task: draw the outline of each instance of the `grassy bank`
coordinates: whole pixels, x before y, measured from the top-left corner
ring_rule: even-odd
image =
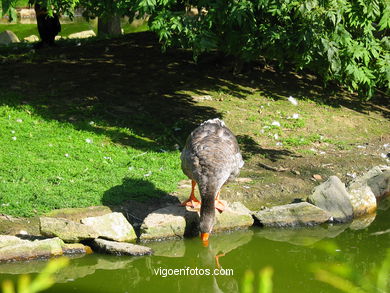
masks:
[[[105,204],[117,204],[127,199],[143,199],[174,191],[178,180],[183,177],[179,165],[179,152],[152,148],[145,151],[138,149],[153,142],[145,138],[141,137],[125,127],[111,127],[92,115],[93,121],[89,119],[76,122],[77,126],[52,120],[42,119],[31,105],[24,105],[20,96],[2,92],[0,110],[1,147],[0,162],[0,213],[22,216],[30,216],[63,207],[75,207]],[[104,130],[117,131],[118,135],[137,142],[132,148],[116,144],[104,134]],[[42,100],[44,108],[47,101]]]
[[[101,204],[117,204],[129,199],[142,200],[168,193],[174,194],[182,199],[188,195],[189,185],[180,169],[179,151],[191,130],[204,120],[217,117],[222,118],[237,136],[245,159],[245,166],[241,174],[246,180],[229,184],[222,192],[222,197],[230,201],[241,201],[251,208],[290,202],[296,198],[303,198],[323,180],[312,179],[314,174],[320,174],[324,180],[331,175],[337,175],[345,182],[375,165],[388,164],[390,133],[388,98],[380,96],[369,102],[363,102],[340,89],[324,89],[318,79],[311,74],[277,70],[269,64],[255,64],[251,70],[235,76],[231,72],[231,63],[212,55],[195,64],[190,51],[170,50],[163,55],[153,33],[130,34],[113,40],[99,40],[84,42],[78,46],[71,43],[33,53],[29,51],[12,51],[12,56],[3,49],[1,59],[7,66],[7,71],[0,71],[0,80],[7,82],[0,85],[0,213],[28,216],[63,207],[77,207]]]
[[[24,38],[33,35],[39,36],[38,30],[36,24],[28,24],[0,23],[0,32],[7,30],[14,32],[21,41]],[[61,31],[58,35],[62,37],[67,37],[71,34],[83,31],[89,30],[93,30],[97,34],[97,21],[86,22],[66,23],[61,23]],[[123,23],[122,28],[125,34],[136,32],[148,31],[148,27],[146,23],[141,23],[136,25],[128,23]]]

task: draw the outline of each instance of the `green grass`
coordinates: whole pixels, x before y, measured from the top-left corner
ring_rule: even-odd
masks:
[[[162,152],[157,146],[154,150],[145,151],[137,149],[136,145],[132,147],[113,143],[110,138],[95,129],[101,128],[105,130],[104,122],[96,121],[80,121],[78,125],[83,126],[83,130],[75,129],[73,124],[42,119],[31,106],[26,105],[18,106],[12,106],[8,103],[0,106],[0,144],[1,148],[0,159],[0,213],[21,216],[33,216],[53,209],[67,207],[80,207],[103,204],[117,204],[127,199],[137,199],[141,200],[175,190],[178,180],[183,178],[180,166],[179,151]],[[129,129],[118,127],[117,131],[131,139],[136,138],[139,143],[153,143],[137,135]],[[1,93],[0,100],[20,100],[17,96]]]
[[[238,191],[230,194],[236,201],[236,195],[244,194],[249,208],[290,202],[298,193],[304,197],[312,188],[311,174],[344,174],[353,170],[357,172],[367,167],[385,163],[378,152],[384,152],[383,146],[389,139],[390,127],[387,108],[384,104],[356,104],[351,96],[324,99],[327,89],[312,93],[313,81],[308,81],[295,88],[297,82],[294,73],[283,76],[258,68],[244,76],[233,76],[223,68],[211,63],[193,64],[191,51],[173,50],[163,55],[153,33],[140,33],[113,39],[88,40],[88,45],[75,46],[66,40],[58,48],[33,52],[23,44],[1,48],[0,61],[8,67],[8,71],[0,71],[1,80],[7,81],[0,90],[0,213],[22,216],[38,214],[57,208],[119,203],[132,198],[141,200],[172,191],[181,199],[189,195],[186,188],[177,188],[177,183],[186,177],[181,173],[179,154],[175,147],[183,147],[186,137],[198,124],[207,119],[221,117],[237,137],[245,160],[242,176],[254,179],[247,197],[241,183],[233,183],[228,188]],[[267,171],[259,163],[300,171],[292,192],[280,193],[279,185],[291,184],[291,173]],[[257,201],[253,194],[264,189],[264,182],[270,186],[266,193],[273,195]],[[369,156],[355,145],[369,143],[377,152]],[[331,169],[319,172],[317,166],[332,165]],[[290,95],[299,100],[296,106],[287,100]],[[210,95],[212,99],[193,99]]]
[[[6,30],[9,30],[15,33],[17,37],[21,40],[24,40],[22,39],[31,35],[38,35],[37,25],[35,24],[22,24],[24,25],[11,23],[9,24],[0,24],[0,32],[2,32]]]
[[[36,24],[16,24],[12,23],[8,24],[3,22],[0,26],[0,32],[7,30],[14,32],[21,41],[26,37],[33,35],[39,36]],[[89,30],[93,30],[97,35],[97,26],[96,22],[90,21],[92,22],[83,21],[85,22],[78,22],[61,24],[61,31],[58,36],[66,37],[71,34],[83,31]],[[136,25],[132,24],[126,22],[122,24],[123,31],[125,34],[137,32],[147,31],[148,27],[147,23],[141,23]]]

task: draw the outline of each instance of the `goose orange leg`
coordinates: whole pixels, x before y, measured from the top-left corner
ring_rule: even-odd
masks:
[[[224,255],[226,254],[223,253],[219,254],[215,256],[216,266],[219,270],[221,267],[219,262],[219,258],[223,256],[226,256]]]
[[[196,198],[194,192],[195,194],[195,189],[196,183],[193,179],[192,182],[192,188],[189,199],[180,204],[183,206],[187,206],[193,208],[200,208],[201,204],[201,202]]]
[[[225,210],[226,206],[226,202],[219,199],[220,193],[220,192],[219,190],[215,198],[215,208],[221,213]]]

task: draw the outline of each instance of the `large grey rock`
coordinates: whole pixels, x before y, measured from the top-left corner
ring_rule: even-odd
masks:
[[[49,237],[57,237],[61,238],[64,242],[79,242],[83,240],[97,238],[99,235],[92,227],[65,219],[59,218],[40,217],[40,227],[42,235]]]
[[[261,210],[253,215],[259,222],[262,225],[266,227],[284,227],[307,226],[312,226],[324,223],[330,219],[330,214],[326,211],[311,204],[306,202],[302,202],[300,203],[296,203],[273,207],[268,209]]]
[[[149,255],[153,252],[151,248],[144,246],[132,244],[130,243],[116,242],[103,239],[96,239],[93,241],[93,245],[96,250],[109,254],[118,255],[127,255],[136,256]]]
[[[84,31],[75,33],[69,35],[68,38],[73,39],[79,39],[92,37],[96,36],[95,32],[92,30],[88,30]]]
[[[81,222],[86,225],[91,227],[98,233],[100,237],[116,241],[125,242],[135,241],[138,238],[133,228],[123,215],[124,214],[116,212],[96,217],[90,217],[82,219]]]
[[[26,240],[22,240],[18,243],[11,244],[0,248],[0,261],[21,260],[25,260],[46,257],[58,256],[63,254],[63,248],[62,250],[63,241],[58,238],[53,238],[49,239],[30,241]]]
[[[390,169],[388,169],[380,174],[379,174],[368,179],[367,182],[368,185],[371,189],[377,199],[381,199],[385,197],[390,196]]]
[[[331,216],[331,220],[335,222],[346,222],[350,221],[353,217],[353,208],[347,191],[345,186],[337,176],[331,176],[328,180],[315,188],[313,193],[308,197],[308,202],[309,202],[322,209],[327,211]]]
[[[140,240],[152,240],[166,238],[182,238],[185,236],[193,236],[199,234],[199,215],[198,211],[178,205],[173,205],[154,211],[145,218],[140,230],[141,231]],[[242,228],[252,226],[254,221],[249,210],[239,203],[234,203],[227,206],[227,207],[223,213],[216,213],[216,222],[213,229],[213,232],[217,232]]]
[[[8,45],[12,43],[16,43],[20,42],[20,41],[16,35],[11,31],[10,30],[6,30],[6,31],[0,33],[0,45]]]
[[[352,181],[349,184],[347,188],[349,198],[352,204],[354,217],[359,217],[368,214],[372,213],[377,209],[377,204],[376,197],[371,188],[368,184],[368,180],[373,177],[381,174],[382,172],[379,167],[375,167],[368,172],[361,176],[357,177]]]

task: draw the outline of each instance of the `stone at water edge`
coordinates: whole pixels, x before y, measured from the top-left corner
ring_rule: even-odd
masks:
[[[196,236],[199,232],[199,216],[198,211],[178,205],[173,205],[157,210],[148,215],[141,226],[141,231],[140,240],[153,240],[165,238],[182,238],[185,236]],[[252,226],[254,221],[249,210],[240,203],[233,203],[228,206],[222,214],[216,212],[216,222],[213,228],[213,232],[218,232],[226,230],[230,230]]]
[[[374,212],[377,208],[377,200],[380,199],[390,192],[390,167],[386,167],[376,166],[361,176],[356,177],[352,182],[350,182],[347,189],[349,193],[349,197],[354,210],[354,217],[358,217],[366,215]]]
[[[65,243],[62,245],[63,253],[63,254],[67,255],[82,254],[91,254],[93,253],[90,247],[88,246],[86,246],[80,243]]]
[[[321,184],[315,188],[313,193],[308,197],[308,202],[311,203],[320,208],[327,211],[331,216],[333,221],[342,223],[352,220],[353,216],[353,208],[347,191],[345,186],[337,176],[331,176],[327,181]]]
[[[216,212],[216,222],[213,228],[213,232],[217,232],[236,229],[245,228],[252,226],[254,222],[251,211],[245,207],[242,203],[238,202],[229,203],[226,209],[222,213]]]
[[[376,197],[371,188],[368,184],[368,180],[374,176],[376,176],[382,173],[379,168],[375,167],[368,172],[362,176],[357,177],[352,181],[349,184],[347,188],[349,198],[351,202],[353,209],[354,217],[359,217],[364,215],[373,213],[377,208],[377,204]]]
[[[10,245],[0,248],[0,261],[21,260],[26,260],[38,258],[47,257],[58,256],[63,254],[63,248],[62,250],[63,241],[57,237],[55,238],[41,240],[29,241],[23,240],[19,243],[12,245]]]
[[[105,206],[89,206],[91,207],[79,208],[65,208],[53,210],[43,215],[46,217],[57,218],[63,218],[76,222],[80,222],[82,218],[91,217],[95,217],[100,216],[111,213],[112,211],[109,207]]]
[[[116,241],[125,242],[135,241],[138,238],[132,226],[123,215],[122,213],[115,212],[101,216],[84,218],[80,222],[91,227],[98,233],[100,237]]]
[[[93,244],[92,244],[94,249],[101,252],[109,254],[118,255],[123,255],[138,256],[149,255],[153,253],[152,249],[148,247],[129,243],[111,241],[103,239],[94,239]]]
[[[8,235],[0,235],[0,248],[6,247],[9,246],[16,245],[24,243],[28,243],[30,241],[28,240],[22,239],[16,236]]]
[[[71,221],[66,219],[58,218],[40,217],[40,226],[41,234],[48,237],[57,237],[61,238],[64,242],[79,242],[83,240],[97,238],[99,235],[94,229],[89,226]]]
[[[380,199],[385,197],[390,196],[390,168],[378,175],[368,179],[367,183],[370,187],[376,198]]]
[[[277,206],[267,209],[261,210],[252,215],[260,222],[260,224],[266,227],[285,227],[308,226],[312,226],[322,224],[330,219],[330,214],[326,211],[320,208],[306,202],[300,202],[281,206]]]
[[[147,240],[165,238],[171,238],[173,237],[180,238],[184,237],[186,226],[185,213],[186,215],[186,208],[178,205],[174,205],[159,209],[149,214],[144,220],[141,226],[141,231],[140,240]]]

